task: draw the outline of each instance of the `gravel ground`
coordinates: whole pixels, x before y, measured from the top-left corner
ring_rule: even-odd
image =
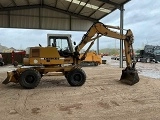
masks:
[[[136,68],[138,71],[139,75],[141,75],[152,78],[159,79],[160,77],[160,63],[147,63],[137,62],[136,64]],[[114,67],[119,67],[120,61],[116,60],[111,60],[111,56],[105,56],[101,59],[107,60],[107,64],[108,64]],[[123,65],[125,68],[125,62],[124,60]]]
[[[43,77],[38,87],[30,90],[22,89],[19,84],[10,83],[6,85],[0,84],[0,120],[160,120],[160,81],[159,77],[154,78],[159,74],[159,64],[147,63],[137,63],[137,69],[139,73],[140,82],[132,86],[126,85],[119,82],[120,77],[122,69],[118,67],[119,65],[119,61],[111,60],[110,57],[107,57],[107,64],[103,64],[96,67],[85,67],[83,68],[87,75],[87,79],[85,84],[80,87],[70,87],[65,78],[66,77],[60,76],[56,77],[46,76]],[[13,69],[16,69],[12,66],[4,66],[0,68],[0,83],[4,80],[6,76],[6,71]]]

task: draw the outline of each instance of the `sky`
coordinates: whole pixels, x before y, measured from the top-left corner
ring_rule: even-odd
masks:
[[[160,0],[156,0],[154,3],[153,0],[131,0],[131,1],[124,5],[124,29],[131,29],[133,33],[134,37],[134,42],[133,47],[136,49],[143,49],[144,45],[148,44],[153,45],[160,45],[160,36],[159,32],[160,26]],[[79,43],[81,39],[86,32],[81,32],[65,31],[47,30],[43,30],[23,29],[14,29],[0,28],[0,44],[9,48],[13,47],[17,49],[24,49],[28,47],[36,46],[40,43],[42,46],[46,46],[47,42],[46,43],[47,35],[48,33],[57,34],[63,33],[68,34],[72,34],[72,40],[76,42],[77,43]],[[102,23],[115,26],[119,26],[120,24],[120,10],[117,10],[100,20]],[[103,37],[102,36],[99,40],[99,47],[100,49],[107,48],[119,48],[120,44],[120,41],[115,39]],[[94,44],[92,48],[96,50],[97,48],[97,44]]]

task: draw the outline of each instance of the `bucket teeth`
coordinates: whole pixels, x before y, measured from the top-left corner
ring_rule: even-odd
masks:
[[[129,85],[133,85],[139,82],[139,77],[137,71],[138,70],[132,69],[124,69],[126,70],[122,70],[122,74],[120,80],[121,82]]]

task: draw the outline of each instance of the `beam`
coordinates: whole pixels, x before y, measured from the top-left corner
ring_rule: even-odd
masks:
[[[27,4],[30,5],[30,4],[29,0],[26,0]]]
[[[71,5],[73,0],[72,0],[69,5],[67,9],[67,11],[68,11]]]
[[[79,15],[81,12],[84,8],[89,2],[91,0],[88,0],[86,3],[81,9],[78,13]]]
[[[83,19],[88,20],[93,22],[97,22],[99,20],[97,19],[91,18],[87,16],[81,15],[67,11],[62,9],[58,8],[52,6],[44,5],[41,6],[41,4],[38,4],[34,5],[27,5],[19,6],[5,7],[2,9],[0,9],[0,11],[5,11],[16,10],[29,9],[38,8],[42,7],[40,8],[45,8],[55,11],[70,15],[71,16],[72,16]]]
[[[124,2],[119,5],[121,6],[127,3],[128,2],[132,1],[130,0],[128,0]]]
[[[40,0],[41,7],[44,3],[44,0]]]
[[[112,2],[109,0],[98,0],[109,4],[116,6],[117,5],[117,4]],[[115,7],[110,13],[106,14],[105,14],[100,18],[98,19],[101,19],[108,15],[116,10],[117,10],[117,7]],[[118,8],[120,11],[120,6],[124,5],[125,4],[130,1],[132,0],[128,0],[120,4],[119,5],[118,3]],[[108,1],[109,1],[111,2],[107,2]]]
[[[14,5],[17,6],[17,5],[14,0],[11,0]]]
[[[57,4],[58,0],[56,0],[55,7],[57,7]]]
[[[94,13],[95,15],[96,11],[100,9],[105,3],[103,3],[97,8],[99,9],[97,9],[88,16],[91,17]]]
[[[0,2],[0,8],[3,8],[2,4]]]
[[[98,0],[105,3],[107,3],[116,7],[116,8],[120,8],[120,5],[116,3],[109,0]]]
[[[91,18],[87,16],[85,16],[75,13],[70,12],[59,8],[51,7],[53,6],[44,5],[44,9],[45,8],[59,12],[70,15],[76,17],[87,20],[94,22],[97,22],[99,20],[97,19]]]
[[[0,11],[5,11],[18,10],[26,9],[39,8],[40,7],[39,3],[38,5],[29,5],[17,6],[7,7],[3,7],[3,9],[0,9]]]
[[[10,11],[8,11],[8,28],[10,28]]]
[[[80,0],[79,4],[78,5],[75,9],[74,11],[76,11],[82,1],[83,0]]]
[[[108,15],[118,9],[116,8],[114,9],[109,13],[105,14],[101,17],[98,19],[101,19]]]
[[[39,6],[39,27],[41,30],[41,22],[42,24],[41,19],[41,8]]]
[[[123,25],[124,11],[124,7],[123,4],[120,8],[120,34],[123,35]],[[123,41],[121,38],[120,43],[120,68],[123,68]]]
[[[99,38],[97,38],[97,54],[99,54]]]

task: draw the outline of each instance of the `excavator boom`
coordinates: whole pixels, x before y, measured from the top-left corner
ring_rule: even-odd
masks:
[[[135,68],[135,63],[133,54],[134,52],[133,47],[132,45],[134,41],[134,37],[132,32],[129,28],[128,30],[122,29],[126,31],[126,34],[121,34],[114,31],[111,29],[121,29],[118,27],[107,25],[102,24],[104,23],[98,22],[96,23],[94,23],[83,37],[79,44],[75,47],[75,52],[77,56],[79,52],[87,43],[91,42],[90,46],[88,48],[81,58],[79,59],[84,60],[85,58],[87,53],[94,43],[94,41],[98,38],[102,36],[105,36],[122,40],[124,40],[125,53],[126,59],[126,65],[127,67],[123,70],[122,71],[121,79],[120,80],[124,83],[131,85],[135,84],[135,83],[139,82],[139,79],[137,71]]]

